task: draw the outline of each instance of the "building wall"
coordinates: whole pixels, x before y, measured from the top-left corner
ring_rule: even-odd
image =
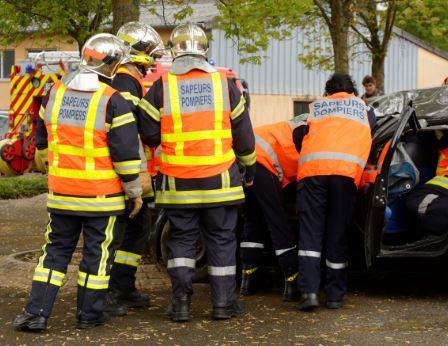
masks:
[[[15,64],[17,64],[21,61],[27,58],[28,50],[33,49],[51,49],[63,51],[71,51],[78,50],[77,42],[69,43],[68,44],[67,40],[60,40],[58,39],[48,40],[48,37],[38,36],[30,36],[30,37],[21,42],[15,46],[0,46],[0,50],[10,50],[14,49],[15,53]],[[0,80],[0,110],[5,110],[9,109],[9,79]]]
[[[443,81],[448,75],[448,60],[442,58],[422,48],[418,48],[418,69],[417,88],[425,88],[434,87],[442,85]]]

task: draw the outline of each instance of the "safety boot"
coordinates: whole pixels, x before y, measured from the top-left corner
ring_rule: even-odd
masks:
[[[342,301],[327,301],[326,303],[326,307],[329,309],[340,309],[342,306]]]
[[[318,294],[314,293],[303,293],[300,300],[298,305],[298,309],[301,311],[311,311],[318,307],[319,305]]]
[[[140,293],[137,289],[129,290],[128,291],[116,289],[112,289],[111,291],[119,304],[123,304],[129,308],[144,308],[150,306],[150,299],[148,295]]]
[[[127,306],[121,303],[119,303],[115,296],[112,292],[108,292],[106,296],[105,302],[105,306],[104,311],[109,314],[109,315],[114,317],[127,315],[128,311]]]
[[[33,331],[37,332],[39,331],[43,331],[47,329],[47,318],[42,316],[29,313],[25,310],[24,313],[16,317],[13,322],[13,327],[20,330],[27,331]]]
[[[287,302],[296,301],[298,297],[297,282],[298,273],[296,273],[286,278],[285,279],[285,283],[283,297],[283,301]]]
[[[189,320],[189,314],[191,299],[190,295],[186,294],[180,297],[173,297],[167,311],[168,316],[175,322],[185,322]]]
[[[240,290],[240,293],[245,296],[251,295],[255,293],[258,287],[258,273],[259,267],[245,266],[244,265],[242,272],[242,278]]]
[[[101,316],[98,318],[94,320],[85,320],[79,319],[78,318],[76,327],[79,329],[89,329],[106,324],[110,319],[110,315],[108,313],[104,312],[103,312]]]
[[[213,319],[218,320],[230,319],[230,318],[238,316],[245,314],[245,307],[244,303],[237,301],[234,302],[234,303],[226,307],[213,307],[212,316]]]

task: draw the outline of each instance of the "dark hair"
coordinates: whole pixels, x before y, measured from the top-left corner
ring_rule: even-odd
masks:
[[[376,81],[374,77],[369,75],[366,75],[363,79],[362,83],[365,87],[366,84],[375,84],[376,86]]]
[[[358,96],[358,93],[355,82],[352,79],[350,75],[341,73],[334,73],[326,83],[325,87],[325,91],[327,95],[331,95],[335,93],[342,92],[353,93]]]

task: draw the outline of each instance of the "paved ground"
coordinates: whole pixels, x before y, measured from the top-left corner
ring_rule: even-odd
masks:
[[[27,270],[18,269],[12,264],[0,269],[0,345],[37,345],[52,344],[56,345],[95,344],[195,345],[272,344],[321,345],[376,345],[380,344],[401,345],[448,345],[448,277],[444,265],[435,266],[428,263],[406,263],[392,266],[387,262],[377,274],[369,275],[352,274],[351,279],[351,288],[343,309],[334,312],[323,308],[311,313],[298,313],[294,303],[281,303],[279,289],[261,293],[257,296],[243,299],[247,305],[248,314],[242,318],[221,322],[214,322],[209,319],[210,311],[208,287],[202,284],[197,285],[192,307],[192,320],[186,324],[175,324],[168,321],[164,313],[169,294],[159,277],[164,274],[150,268],[157,280],[150,281],[141,279],[143,290],[151,295],[153,307],[140,311],[132,311],[127,317],[115,319],[107,325],[87,332],[74,329],[75,293],[69,282],[62,290],[47,332],[40,334],[27,334],[14,331],[11,326],[11,320],[20,311],[26,300],[29,284],[19,290],[13,280],[27,280]],[[32,199],[17,201],[0,201],[0,255],[38,248],[41,244],[43,226],[45,222],[45,199],[43,195]],[[6,258],[0,256],[0,261]]]

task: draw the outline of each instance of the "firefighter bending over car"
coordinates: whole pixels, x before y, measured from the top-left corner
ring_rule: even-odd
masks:
[[[208,41],[205,33],[198,25],[184,24],[175,28],[169,40],[174,59],[171,70],[155,83],[141,101],[140,106],[142,114],[139,120],[139,130],[143,142],[153,148],[161,144],[162,150],[160,168],[156,181],[156,205],[165,208],[170,222],[170,230],[167,243],[169,253],[167,265],[172,284],[172,300],[168,315],[173,321],[189,321],[190,300],[193,293],[192,281],[195,271],[196,245],[200,235],[200,227],[203,225],[213,309],[211,316],[215,319],[226,319],[244,313],[244,306],[238,302],[236,295],[236,250],[237,242],[234,230],[237,222],[237,206],[244,202],[244,194],[237,160],[245,167],[245,182],[247,186],[253,182],[255,163],[255,142],[251,122],[241,93],[236,84],[223,73],[218,71],[207,62]]]
[[[52,87],[40,110],[35,144],[39,150],[48,150],[48,201],[49,221],[46,229],[42,255],[34,272],[31,293],[23,314],[14,319],[13,325],[17,328],[36,331],[45,330],[59,289],[64,280],[67,268],[82,232],[84,241],[83,254],[78,273],[78,294],[76,318],[78,328],[89,328],[104,324],[110,317],[104,312],[106,295],[109,284],[110,270],[122,226],[125,221],[125,195],[133,207],[129,217],[135,217],[142,204],[142,190],[139,175],[141,161],[139,156],[137,130],[135,119],[127,103],[119,93],[109,85],[119,66],[127,58],[128,50],[118,38],[109,34],[99,34],[89,39],[82,49],[80,69],[66,76]]]
[[[150,176],[148,171],[152,164],[152,150],[140,143],[140,154],[141,162],[140,175],[143,191],[143,205],[139,213],[133,219],[128,219],[121,243],[116,253],[111,273],[107,311],[114,315],[124,315],[127,311],[126,307],[136,308],[149,306],[150,302],[148,295],[140,294],[136,287],[136,272],[144,250],[146,242],[149,238],[150,225],[148,204],[154,200],[154,195]],[[128,102],[136,121],[138,121],[138,104],[147,91],[143,83],[143,79],[150,67],[154,64],[154,60],[162,55],[164,48],[162,40],[155,30],[151,26],[137,22],[131,22],[123,25],[116,34],[130,50],[130,56],[124,60],[111,84]]]
[[[285,287],[283,297],[284,302],[295,300],[297,293],[297,253],[296,240],[290,226],[282,195],[282,188],[296,181],[298,156],[293,140],[294,134],[297,138],[299,126],[306,126],[306,114],[290,120],[262,126],[254,129],[256,144],[256,156],[257,160],[254,185],[245,189],[246,200],[244,206],[245,223],[240,246],[241,258],[243,267],[241,289],[243,295],[253,294],[260,284],[260,267],[265,246],[266,228],[269,233],[269,238],[272,242],[278,262],[285,277]]]

